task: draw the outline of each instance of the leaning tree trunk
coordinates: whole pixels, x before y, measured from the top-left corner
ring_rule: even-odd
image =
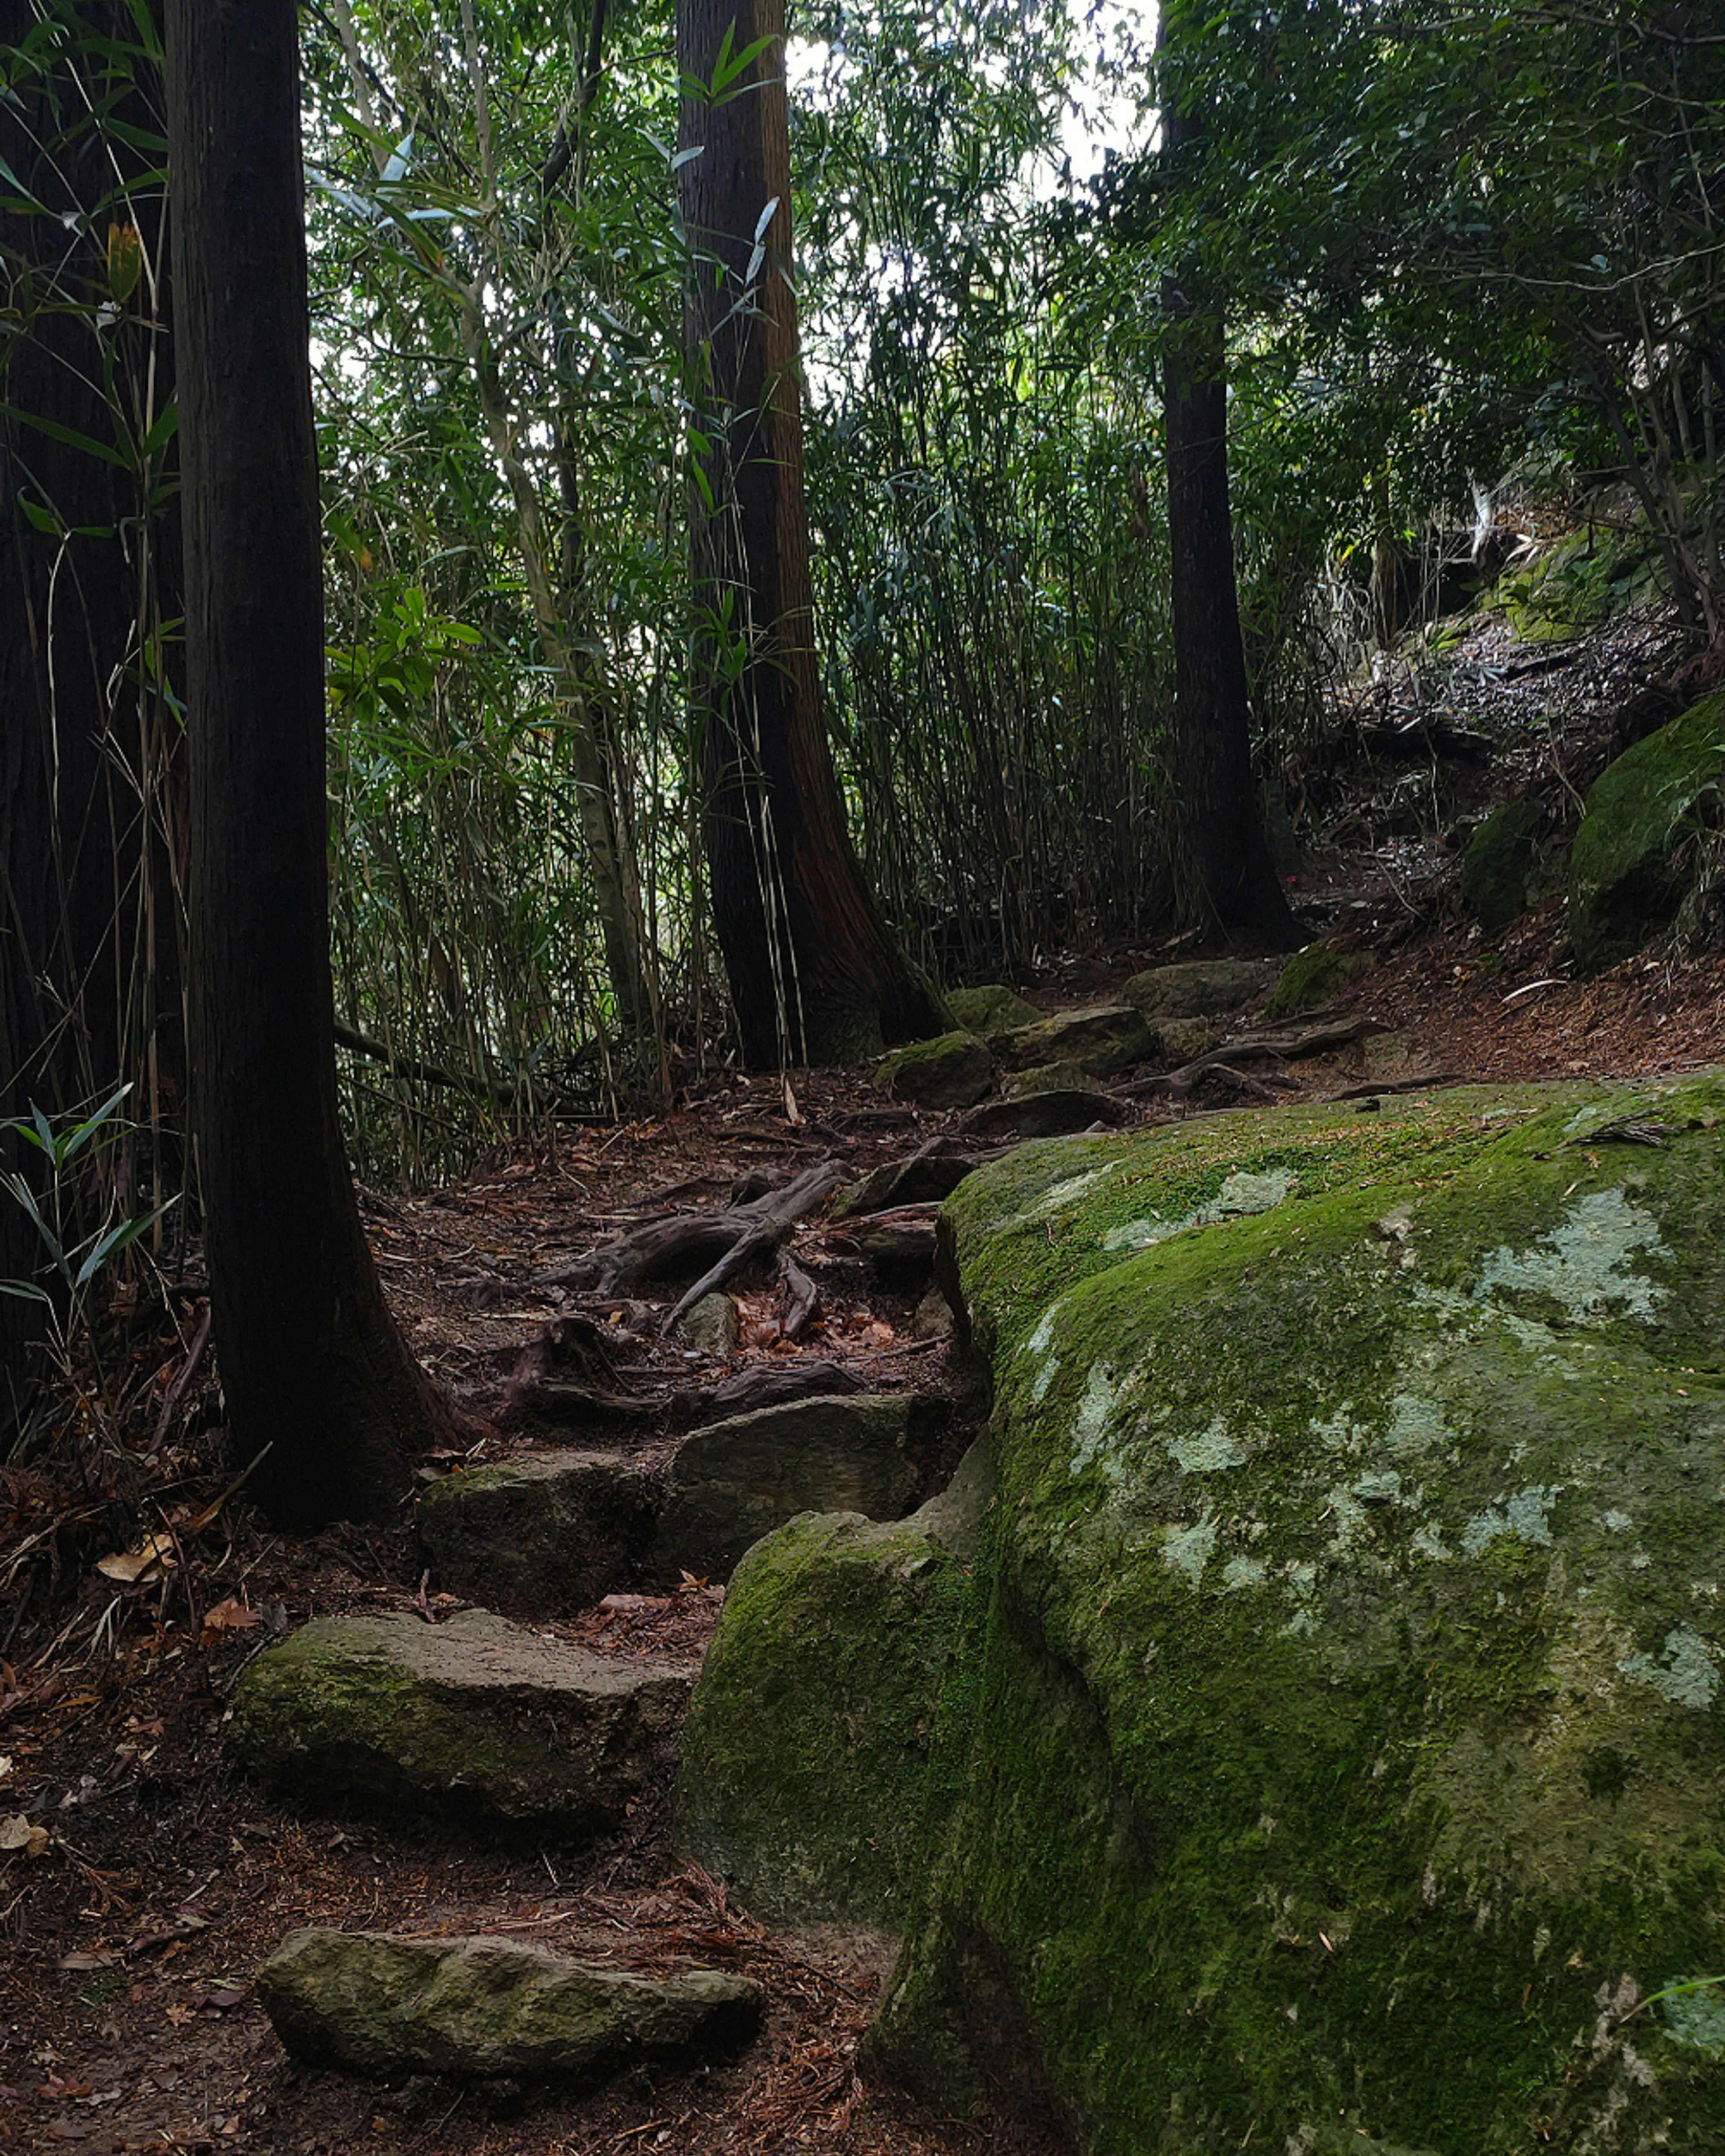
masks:
[[[680,122],[680,193],[686,234],[696,260],[685,303],[685,348],[705,442],[691,504],[691,565],[698,624],[696,700],[701,725],[711,903],[746,1058],[752,1065],[843,1060],[941,1029],[939,1002],[891,942],[865,886],[848,829],[824,725],[813,634],[795,299],[791,280],[791,208],[783,0],[677,0],[677,59],[684,80],[713,85],[722,55],[771,40],[759,57],[716,97],[684,96]]]
[[[1214,304],[1194,304],[1171,281],[1165,295],[1171,328],[1163,368],[1173,629],[1175,655],[1176,865],[1184,925],[1230,942],[1289,949],[1304,940],[1271,859],[1250,749],[1249,690],[1239,611],[1228,474],[1226,352],[1223,318]],[[1167,69],[1163,110],[1163,153],[1178,185],[1202,146],[1203,122],[1191,100],[1202,54],[1186,42],[1204,33],[1183,19],[1189,10],[1168,2],[1159,19],[1158,44]]]
[[[0,341],[0,1120],[40,1108],[63,1116],[137,1081],[128,1110],[154,1141],[132,1152],[146,1180],[176,1168],[183,1047],[172,850],[178,813],[177,723],[145,657],[179,609],[177,515],[162,505],[175,384],[166,297],[166,206],[152,137],[160,128],[160,68],[149,13],[107,0],[74,16],[39,67],[8,69],[11,97],[0,104],[0,153],[17,180],[0,202],[0,300],[13,332]],[[0,1296],[0,1455],[33,1398],[30,1348],[44,1314],[39,1303]],[[0,1280],[28,1279],[45,1256],[28,1215],[8,1199],[0,1202]],[[0,48],[16,45],[39,24],[29,0],[0,0]],[[6,1166],[30,1172],[40,1158],[0,1151]]]
[[[167,78],[183,470],[192,814],[191,938],[195,1102],[214,1333],[234,1447],[247,1463],[269,1449],[252,1487],[282,1525],[393,1514],[416,1448],[452,1434],[449,1413],[408,1352],[386,1305],[362,1229],[338,1122],[328,944],[323,611],[316,465],[311,398],[295,0],[168,0]]]

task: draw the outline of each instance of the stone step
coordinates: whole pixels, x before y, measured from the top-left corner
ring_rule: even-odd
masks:
[[[909,1449],[940,1410],[937,1403],[902,1394],[828,1397],[788,1403],[708,1426],[687,1438],[674,1458],[649,1564],[650,1576],[661,1584],[675,1584],[681,1573],[726,1580],[752,1544],[803,1512],[846,1512],[886,1522],[911,1511],[919,1496]]]
[[[707,1969],[649,1980],[561,1956],[539,1947],[482,1936],[429,1939],[310,1927],[289,1935],[258,1973],[258,1995],[285,2047],[300,2060],[375,2072],[419,2071],[481,2076],[588,2076],[696,2049],[734,2048],[753,2035],[760,2020],[761,1989],[749,1979]]]
[[[606,1594],[633,1585],[647,1558],[664,1493],[662,1474],[625,1455],[561,1450],[521,1456],[447,1476],[423,1491],[417,1512],[419,1536],[439,1587],[518,1619],[563,1615],[589,1607]]]
[[[254,1661],[235,1688],[228,1731],[239,1754],[254,1772],[288,1793],[316,1800],[350,1797],[377,1806],[408,1803],[458,1816],[506,1820],[593,1836],[614,1826],[671,1766],[692,1679],[691,1665],[651,1661],[623,1662],[542,1638],[488,1610],[470,1609],[434,1626],[406,1614],[344,1615],[317,1620]]]

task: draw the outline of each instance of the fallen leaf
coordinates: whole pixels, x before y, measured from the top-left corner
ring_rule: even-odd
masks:
[[[259,1614],[247,1608],[235,1599],[229,1597],[211,1608],[203,1616],[200,1645],[206,1646],[225,1633],[257,1626],[262,1620]]]
[[[165,2019],[173,2026],[181,2026],[194,2019],[194,2009],[175,2002],[165,2008]]]
[[[111,1553],[97,1561],[95,1570],[120,1584],[137,1584],[150,1575],[168,1568],[174,1561],[175,1544],[173,1537],[162,1532],[149,1536],[137,1549],[122,1553]]]
[[[50,1838],[47,1828],[31,1823],[23,1814],[0,1817],[0,1852],[22,1851],[32,1857],[39,1857],[46,1853]]]
[[[96,1950],[71,1953],[61,1958],[57,1965],[62,1971],[78,1971],[101,1969],[113,1965],[120,1958],[116,1953]]]

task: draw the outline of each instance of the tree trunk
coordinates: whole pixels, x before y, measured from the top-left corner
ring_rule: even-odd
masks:
[[[338,1122],[328,945],[323,611],[317,481],[311,397],[295,0],[168,0],[167,75],[183,467],[193,857],[190,901],[195,1101],[215,1339],[236,1455],[247,1463],[270,1448],[251,1486],[279,1524],[305,1527],[341,1517],[393,1517],[415,1449],[452,1435],[450,1414],[408,1352],[388,1311],[363,1236]]]
[[[0,346],[0,1117],[67,1114],[136,1080],[129,1114],[151,1134],[125,1163],[135,1194],[176,1168],[184,1057],[174,866],[182,773],[159,679],[140,657],[180,609],[177,513],[158,506],[174,384],[166,299],[166,204],[151,137],[161,127],[159,64],[152,42],[123,0],[84,9],[44,73],[9,69],[13,101],[0,104],[0,152],[22,186],[14,208],[0,204],[0,285],[15,331]],[[40,1304],[0,1296],[0,1455],[32,1398],[30,1349],[44,1316]],[[28,1279],[45,1255],[23,1208],[0,1199],[0,1279]],[[29,0],[0,0],[0,48],[18,44],[38,22]],[[3,1164],[30,1171],[40,1162],[28,1149]]]
[[[685,306],[685,347],[706,446],[693,444],[700,472],[691,499],[691,565],[697,614],[695,699],[700,724],[712,908],[746,1059],[751,1065],[845,1060],[939,1030],[946,1021],[938,1000],[891,944],[869,893],[849,834],[823,716],[813,632],[794,293],[783,0],[677,0],[677,59],[683,78],[712,85],[728,31],[733,55],[768,38],[765,51],[713,99],[685,95],[680,121],[680,192],[686,236],[696,259]]]
[[[1291,949],[1304,941],[1271,858],[1250,750],[1249,689],[1239,612],[1228,477],[1226,351],[1223,318],[1218,306],[1193,303],[1172,283],[1164,295],[1173,321],[1164,362],[1164,412],[1176,690],[1177,879],[1184,925],[1230,942]],[[1176,179],[1202,146],[1203,126],[1186,73],[1202,56],[1181,51],[1182,72],[1167,75],[1162,113],[1163,154]],[[1174,19],[1183,12],[1170,3],[1162,10],[1158,38],[1163,57],[1192,32]]]

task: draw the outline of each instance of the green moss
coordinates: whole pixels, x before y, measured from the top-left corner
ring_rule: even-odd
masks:
[[[1593,526],[1563,538],[1521,570],[1500,580],[1492,597],[1519,637],[1528,642],[1565,641],[1630,608],[1660,596],[1659,547],[1644,528],[1623,531]]]
[[[1498,936],[1527,910],[1530,882],[1536,869],[1540,812],[1537,802],[1513,800],[1501,803],[1477,828],[1467,846],[1462,865],[1462,897],[1487,936]]]
[[[973,1177],[947,1206],[944,1233],[996,1381],[997,1523],[976,1568],[987,1614],[947,1686],[935,1784],[957,1793],[875,2043],[878,2056],[948,2102],[975,2099],[988,2079],[977,1970],[1010,1993],[1045,2080],[1096,2156],[1359,2146],[1497,2156],[1548,2146],[1614,2156],[1656,2146],[1700,2156],[1725,2138],[1725,2071],[1639,1998],[1725,1962],[1725,1261],[1719,1081],[1669,1085],[1454,1091],[1358,1117],[1338,1107],[1218,1119],[1183,1131],[1031,1147]],[[1654,1125],[1658,1144],[1623,1142],[1623,1124]],[[1167,1232],[1134,1248],[1133,1220]]]
[[[756,1545],[734,1575],[684,1732],[675,1800],[681,1845],[757,1912],[774,1918],[901,1922],[913,1879],[942,1813],[927,1785],[938,1699],[962,1628],[968,1587],[962,1567],[937,1540],[911,1522],[880,1527],[854,1514],[803,1514]]]
[[[956,1025],[978,1035],[984,1036],[1035,1023],[1041,1015],[1036,1009],[1004,984],[995,983],[947,992],[946,1001]]]
[[[1266,1017],[1272,1022],[1309,1014],[1331,1003],[1375,962],[1368,953],[1341,951],[1323,942],[1317,942],[1296,952],[1282,969],[1266,1008]]]
[[[1613,762],[1591,789],[1571,855],[1567,924],[1577,961],[1587,971],[1599,970],[1631,953],[1674,915],[1683,895],[1681,842],[1696,830],[1717,802],[1722,773],[1725,773],[1725,690],[1702,701]]]

